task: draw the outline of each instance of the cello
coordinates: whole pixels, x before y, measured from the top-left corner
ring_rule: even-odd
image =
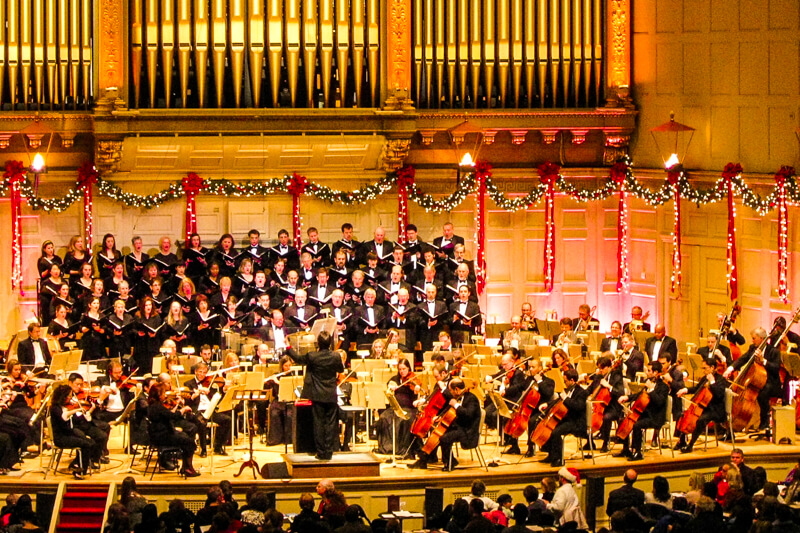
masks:
[[[445,407],[446,401],[441,389],[439,386],[434,386],[434,391],[428,399],[424,408],[418,412],[417,416],[411,428],[411,433],[423,439],[425,439],[435,420],[440,411]]]
[[[527,430],[529,421],[531,415],[538,405],[540,399],[540,395],[538,389],[534,388],[534,382],[532,381],[522,396],[521,400],[514,411],[513,416],[506,423],[504,427],[504,433],[514,438],[518,438]]]
[[[569,413],[563,399],[553,405],[536,427],[530,436],[530,440],[536,444],[541,448],[550,438],[553,431],[561,420]]]
[[[619,424],[616,432],[616,436],[621,439],[626,439],[630,434],[634,426],[650,403],[650,398],[647,389],[643,388],[638,396],[629,409],[628,413],[625,417]],[[663,370],[653,377],[653,380],[656,380],[667,374],[680,363],[680,361],[672,365],[665,370]]]
[[[429,454],[440,444],[441,438],[450,426],[457,418],[457,410],[455,406],[449,406],[433,423],[431,432],[421,449],[422,453]],[[453,397],[457,400],[468,393],[469,389],[465,387],[461,389],[462,393],[458,396]]]
[[[690,401],[690,405],[676,423],[675,434],[676,438],[682,434],[686,435],[690,435],[695,431],[698,419],[710,402],[713,396],[706,375],[701,380],[698,389]]]
[[[600,383],[592,395],[590,400],[592,407],[591,432],[598,432],[603,424],[605,410],[611,402],[611,390]],[[610,373],[621,366],[623,362],[622,357],[615,360],[608,373]]]

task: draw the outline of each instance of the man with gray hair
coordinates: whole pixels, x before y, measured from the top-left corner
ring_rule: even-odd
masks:
[[[763,354],[758,356],[765,366],[767,373],[767,382],[756,397],[760,410],[759,430],[763,430],[769,427],[770,398],[780,398],[784,395],[780,376],[781,358],[779,350],[767,344],[763,349]],[[767,337],[767,333],[764,328],[758,327],[751,331],[752,343],[747,351],[725,370],[724,375],[727,379],[734,370],[740,371],[754,356],[756,352]]]

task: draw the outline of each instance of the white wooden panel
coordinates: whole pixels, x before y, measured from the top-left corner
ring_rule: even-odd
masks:
[[[509,240],[487,240],[487,264],[490,257],[491,259],[491,267],[489,270],[489,274],[491,281],[500,283],[513,281],[512,272],[514,271],[512,257],[513,252],[512,247],[512,242]]]

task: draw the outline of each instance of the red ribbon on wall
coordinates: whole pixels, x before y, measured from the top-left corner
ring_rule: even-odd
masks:
[[[673,250],[672,255],[671,289],[673,293],[677,290],[680,295],[680,291],[682,278],[681,265],[682,261],[681,250],[681,210],[680,187],[680,178],[683,171],[668,170],[668,180],[672,188],[674,203],[674,223],[672,237]]]
[[[302,245],[302,233],[301,235],[302,226],[300,216],[300,196],[304,194],[306,189],[310,185],[305,176],[300,175],[296,172],[291,175],[288,185],[288,192],[292,195],[293,229],[293,236],[294,246],[299,250]]]
[[[546,162],[538,167],[538,172],[542,183],[546,186],[545,197],[545,239],[543,253],[543,270],[545,291],[550,292],[553,290],[554,281],[555,259],[555,233],[554,210],[554,190],[555,184],[559,176],[560,168],[559,166],[550,162]]]
[[[182,180],[182,184],[186,197],[185,239],[188,244],[191,234],[197,232],[197,218],[196,197],[201,190],[205,188],[205,181],[197,174],[191,171]]]
[[[21,295],[23,294],[22,287],[23,280],[22,263],[22,244],[21,225],[20,221],[21,215],[21,184],[25,179],[26,169],[21,161],[8,160],[5,164],[5,172],[3,176],[10,190],[12,226],[12,241],[11,245],[12,257],[11,286],[13,290],[19,289]]]
[[[778,295],[783,303],[789,303],[788,276],[788,212],[786,190],[786,183],[795,173],[795,169],[790,166],[782,166],[780,170],[775,175],[776,184],[778,189],[777,207],[778,213]]]
[[[618,293],[627,289],[629,283],[628,242],[628,211],[626,201],[625,181],[628,167],[624,162],[621,161],[614,164],[611,169],[611,178],[619,188],[618,219],[617,229],[618,233],[617,261],[618,271],[618,278],[616,288]]]
[[[476,222],[476,260],[475,265],[476,283],[476,287],[479,294],[483,292],[487,281],[485,244],[486,232],[485,216],[486,210],[485,206],[486,186],[486,180],[491,177],[491,165],[485,161],[477,161],[475,167],[476,177],[478,181],[477,197],[478,215]]]
[[[398,241],[404,244],[406,240],[405,229],[409,222],[408,195],[408,189],[413,186],[415,177],[415,169],[410,166],[405,166],[396,171],[398,194]]]
[[[723,184],[726,188],[728,209],[727,246],[727,278],[731,301],[737,300],[738,295],[738,280],[736,242],[736,231],[735,227],[736,211],[733,189],[733,179],[742,173],[743,170],[740,164],[728,163],[722,172],[723,180]]]
[[[78,170],[78,186],[83,189],[83,206],[84,228],[85,241],[87,250],[92,250],[93,232],[93,186],[98,182],[99,173],[92,162],[87,161],[80,166]]]

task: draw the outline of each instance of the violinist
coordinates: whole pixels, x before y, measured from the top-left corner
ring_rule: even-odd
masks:
[[[141,389],[141,385],[131,379],[123,374],[122,364],[115,360],[111,360],[108,365],[107,376],[102,376],[98,378],[97,383],[105,394],[105,400],[99,403],[100,409],[95,415],[96,418],[105,422],[111,422],[119,418],[127,405]]]
[[[64,448],[79,448],[81,452],[71,466],[75,479],[81,480],[87,473],[90,464],[98,462],[101,456],[102,447],[94,438],[82,429],[83,421],[77,420],[83,412],[81,407],[70,404],[70,398],[74,396],[72,386],[65,384],[57,386],[52,396],[50,411],[51,422],[53,430],[52,438],[55,445]]]
[[[190,399],[191,391],[185,386],[181,387],[179,375],[183,373],[184,369],[175,353],[166,358],[166,363],[167,372],[159,374],[158,379],[158,383],[165,383],[168,387],[166,393],[170,409],[177,406],[182,415],[181,417],[172,421],[174,426],[180,428],[181,431],[191,437],[193,443],[198,431],[198,422],[190,409],[182,409],[186,404],[186,400]]]
[[[569,370],[574,369],[574,367],[570,361],[567,353],[562,349],[558,348],[553,351],[552,354],[551,368],[555,368],[562,372]]]
[[[107,448],[107,444],[111,427],[107,423],[94,418],[98,398],[94,396],[88,387],[84,387],[83,377],[77,373],[71,373],[68,378],[72,393],[72,398],[67,406],[69,410],[75,411],[71,416],[72,428],[81,432],[89,438],[97,448],[91,458],[93,468],[100,469],[99,464],[107,464],[111,461],[103,453]]]
[[[726,422],[725,398],[725,390],[728,386],[728,382],[723,376],[716,372],[716,368],[704,359],[701,366],[704,376],[694,387],[681,389],[677,394],[679,398],[689,393],[695,394],[704,387],[709,387],[711,394],[711,399],[697,420],[696,427],[687,444],[687,434],[681,434],[678,442],[675,447],[683,453],[691,453],[694,444],[710,422],[717,424],[722,424]]]
[[[565,390],[557,398],[562,400],[567,411],[565,416],[560,420],[548,439],[542,447],[542,451],[546,452],[547,456],[539,461],[550,463],[552,467],[563,466],[563,436],[570,434],[582,437],[587,437],[586,426],[586,402],[588,395],[586,391],[578,385],[578,376],[577,371],[570,369],[563,373],[565,385]],[[547,407],[543,404],[540,409]]]
[[[618,398],[621,405],[630,401],[632,406],[643,392],[647,391],[649,402],[634,424],[630,437],[630,446],[627,438],[624,442],[622,455],[627,457],[629,461],[638,461],[643,459],[642,448],[643,437],[646,429],[651,428],[659,430],[666,420],[666,406],[670,391],[669,386],[660,375],[664,369],[659,361],[655,361],[646,366],[647,379],[641,392],[631,396],[624,395]],[[666,373],[664,377],[669,377]]]
[[[442,453],[443,472],[451,471],[459,464],[456,459],[451,457],[452,445],[457,442],[467,449],[474,448],[480,440],[480,424],[481,410],[479,400],[475,395],[468,392],[464,381],[460,378],[454,378],[447,384],[450,398],[446,407],[455,411],[455,417],[439,440]],[[426,469],[430,456],[424,452],[420,452],[420,458],[408,467]]]
[[[636,381],[636,373],[643,371],[644,367],[644,355],[638,349],[634,337],[630,334],[623,334],[622,339],[622,358],[623,362],[622,364],[623,376],[630,381]]]
[[[280,359],[279,366],[279,372],[269,377],[265,380],[264,389],[272,391],[272,398],[268,409],[269,423],[267,432],[266,416],[257,411],[259,421],[259,425],[267,434],[267,446],[291,443],[291,434],[293,411],[289,406],[289,402],[279,401],[279,388],[280,378],[286,376],[291,372],[292,361],[288,356],[284,356]]]
[[[44,383],[37,383],[30,378],[34,375],[30,370],[26,374],[22,374],[22,365],[15,359],[9,359],[6,365],[8,376],[4,378],[3,387],[4,393],[10,393],[11,397],[8,401],[8,406],[0,416],[0,433],[6,433],[17,448],[23,450],[22,458],[32,457],[38,452],[31,452],[27,450],[38,450],[41,427],[41,417],[32,426],[28,423],[36,412],[31,406],[36,396],[43,395],[45,387]]]
[[[767,374],[767,380],[765,385],[758,394],[757,399],[760,410],[760,419],[759,430],[763,430],[769,427],[770,398],[781,398],[783,390],[780,377],[781,361],[780,351],[767,343],[762,357]],[[768,336],[764,328],[758,327],[751,332],[752,343],[748,350],[725,370],[723,375],[726,379],[730,377],[734,370],[738,371],[755,356],[757,349]]]
[[[573,323],[572,319],[568,317],[564,317],[559,321],[561,333],[557,334],[552,337],[552,345],[560,348],[570,344],[575,344],[580,342],[573,330]]]
[[[706,338],[707,345],[698,349],[697,353],[704,359],[708,359],[714,364],[726,368],[732,365],[733,361],[730,348],[719,343],[719,335],[715,332],[709,332]],[[716,351],[719,351],[720,357],[715,356]]]
[[[221,388],[225,380],[208,374],[209,367],[205,362],[201,361],[194,366],[194,377],[183,385],[191,391],[190,399],[186,403],[191,409],[191,415],[190,422],[196,423],[199,434],[199,441],[201,449],[200,457],[207,457],[207,421],[205,414],[215,393],[223,394]],[[227,414],[215,410],[210,419],[218,426],[215,431],[215,439],[213,451],[214,455],[227,455],[224,446],[229,439],[231,427],[231,417]]]
[[[544,374],[544,367],[539,359],[534,359],[528,362],[528,373],[534,382],[533,386],[537,389],[540,398],[535,411],[532,412],[528,425],[528,448],[525,455],[527,457],[533,457],[535,446],[530,437],[531,433],[542,415],[542,406],[546,407],[549,402],[553,399],[555,392],[555,381]]]
[[[411,426],[416,416],[416,410],[414,403],[422,392],[421,379],[413,373],[409,360],[403,358],[398,363],[397,367],[398,373],[387,382],[387,389],[396,399],[399,405],[409,414],[409,418],[405,420],[399,419],[392,408],[385,409],[381,414],[376,426],[376,430],[378,438],[378,446],[374,451],[381,454],[393,454],[392,437],[393,430],[395,437],[394,451],[408,449],[412,441]]]
[[[519,351],[513,347],[505,351],[501,358],[501,371],[491,376],[486,376],[486,383],[499,383],[499,393],[506,401],[511,403],[511,409],[518,403],[529,382],[523,368],[518,368]],[[521,454],[517,439],[508,435],[504,435],[504,444],[509,447],[502,453],[517,455]],[[486,414],[487,426],[491,427],[489,420],[493,420],[497,425],[497,407],[489,398],[486,407]],[[504,424],[500,421],[499,431],[502,432]]]
[[[594,394],[598,387],[604,387],[610,391],[610,399],[603,412],[603,421],[600,431],[600,436],[603,442],[601,449],[601,453],[607,453],[609,449],[609,444],[612,422],[618,422],[623,416],[623,410],[619,399],[625,394],[624,379],[621,362],[614,362],[611,352],[607,352],[597,360],[597,370],[587,391],[590,396]]]
[[[196,448],[194,437],[183,431],[178,431],[175,423],[183,419],[183,414],[191,411],[191,407],[187,406],[182,407],[177,402],[171,409],[165,406],[169,386],[165,383],[157,383],[150,388],[149,398],[148,417],[150,424],[149,432],[151,441],[163,445],[180,447],[182,454],[182,464],[180,473],[187,477],[195,477],[201,475],[194,470],[192,463],[193,455]]]

